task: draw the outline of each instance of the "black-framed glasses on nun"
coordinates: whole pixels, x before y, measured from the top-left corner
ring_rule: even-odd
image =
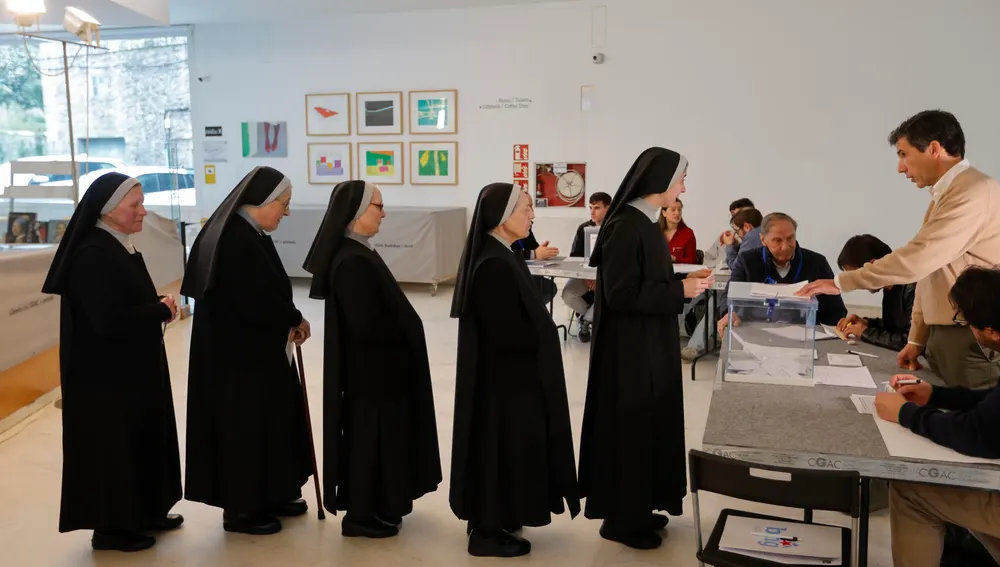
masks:
[[[967,327],[969,324],[967,320],[960,316],[961,312],[957,311],[954,315],[952,320],[955,325],[962,327]]]
[[[376,203],[372,202],[369,206],[373,206],[377,208],[381,211],[384,211],[384,203]]]

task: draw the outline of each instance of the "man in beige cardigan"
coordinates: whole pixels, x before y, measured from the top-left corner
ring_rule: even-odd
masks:
[[[982,349],[968,328],[956,324],[956,314],[948,299],[948,293],[958,276],[969,266],[1000,266],[1000,183],[972,167],[965,158],[965,139],[960,125],[952,114],[938,110],[922,111],[903,122],[889,137],[889,142],[896,147],[899,160],[897,169],[920,188],[929,187],[932,199],[919,232],[908,244],[876,262],[855,271],[841,273],[833,280],[818,280],[803,289],[799,295],[835,294],[862,289],[875,290],[889,286],[918,282],[908,343],[898,356],[899,367],[912,370],[919,369],[918,356],[923,352],[932,370],[949,385],[978,389],[995,387],[1000,366],[996,352]]]

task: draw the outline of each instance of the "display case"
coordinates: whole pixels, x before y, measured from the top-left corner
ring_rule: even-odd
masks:
[[[68,160],[28,158],[10,162],[10,180],[3,180],[10,183],[0,195],[0,203],[4,203],[0,211],[0,222],[3,226],[0,242],[13,245],[58,243],[76,206],[77,192],[73,179],[77,178],[78,164]]]
[[[728,310],[729,324],[724,338],[726,346],[722,373],[724,381],[806,386],[813,386],[818,301],[814,298],[804,298],[793,295],[806,284],[774,285],[731,282],[728,293]]]

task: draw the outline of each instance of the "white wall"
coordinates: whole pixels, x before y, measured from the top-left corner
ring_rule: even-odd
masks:
[[[198,162],[203,125],[224,125],[232,154],[229,163],[219,165],[217,186],[201,186],[200,202],[210,211],[253,164],[279,167],[295,181],[297,203],[325,204],[330,186],[307,186],[304,93],[455,88],[459,90],[460,185],[456,187],[387,187],[384,195],[391,205],[472,205],[483,184],[511,178],[511,145],[529,142],[534,160],[585,160],[588,164],[588,191],[614,192],[635,156],[648,145],[661,145],[681,151],[691,160],[684,214],[705,247],[728,222],[727,204],[736,197],[750,196],[765,213],[781,209],[800,220],[800,243],[835,259],[846,237],[866,230],[898,247],[916,232],[929,199],[895,172],[895,157],[885,137],[902,119],[923,108],[943,107],[957,114],[966,131],[971,161],[989,173],[1000,175],[1000,117],[995,103],[1000,87],[1000,39],[993,26],[1000,18],[1000,3],[992,1],[849,0],[833,3],[797,0],[715,1],[616,0],[608,3],[605,65],[591,64],[591,1],[350,17],[324,21],[196,26],[191,47],[192,106]],[[288,120],[290,136],[289,159],[247,160],[239,157],[239,123],[243,120]],[[535,233],[567,248],[575,225],[587,216],[582,210],[540,210]],[[532,98],[532,109],[519,111],[479,110],[502,95]],[[594,85],[594,106],[590,112],[580,112],[580,86]],[[865,294],[849,299],[855,303],[872,300]]]

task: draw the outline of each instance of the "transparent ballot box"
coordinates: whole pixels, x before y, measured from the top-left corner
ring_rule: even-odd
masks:
[[[755,284],[740,282],[731,282],[728,293],[728,310],[729,322],[724,339],[726,347],[723,361],[723,380],[733,382],[813,386],[814,361],[816,357],[815,338],[818,303],[816,299],[797,297],[793,294],[806,284],[782,285]]]

